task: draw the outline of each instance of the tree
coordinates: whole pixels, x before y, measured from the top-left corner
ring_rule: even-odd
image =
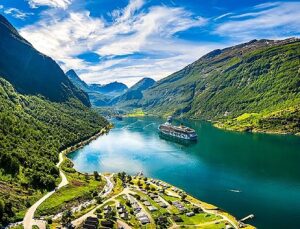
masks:
[[[94,176],[95,180],[100,181],[101,179],[101,177],[97,171],[94,171]]]
[[[121,182],[126,182],[126,173],[124,172],[120,172],[122,173],[118,173],[118,177],[123,181]]]
[[[187,196],[185,193],[182,193],[181,196],[181,200],[184,201],[185,201],[185,200]]]
[[[88,173],[85,173],[85,180],[88,181],[89,181],[90,177],[89,177]]]
[[[145,189],[148,190],[150,190],[150,184],[146,184],[146,185]]]
[[[64,211],[61,219],[62,223],[63,226],[68,227],[69,227],[73,218],[73,216],[72,211],[68,209],[69,210]]]
[[[95,198],[97,202],[97,204],[101,204],[103,202],[102,197],[98,196]]]
[[[127,182],[130,183],[132,181],[132,177],[129,175],[127,175]]]
[[[1,198],[0,201],[0,220],[2,220],[5,208],[5,204],[3,200]]]

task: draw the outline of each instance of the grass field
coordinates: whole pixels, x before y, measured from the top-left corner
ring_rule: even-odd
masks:
[[[146,114],[143,110],[139,108],[140,109],[136,109],[132,111],[132,112],[125,115],[127,117],[144,117]]]
[[[199,213],[201,214],[196,214],[195,216],[189,217],[184,214],[180,215],[180,216],[182,219],[184,221],[178,224],[187,225],[196,225],[213,221],[217,220],[222,219],[221,217],[211,214],[203,213]]]

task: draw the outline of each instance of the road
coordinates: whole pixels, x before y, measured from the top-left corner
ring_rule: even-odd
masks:
[[[113,176],[113,174],[111,174],[111,175],[107,177],[108,176],[104,176],[106,180],[106,185],[104,189],[104,193],[100,196],[104,198],[105,197],[110,194],[110,193],[113,189],[114,185],[111,181],[111,179]]]
[[[39,225],[41,229],[46,227],[44,226],[46,225],[43,226],[39,219],[39,221],[35,221],[34,219],[34,215],[37,208],[48,198],[54,193],[55,193],[55,190],[54,190],[50,192],[49,192],[28,209],[23,220],[23,223],[24,229],[32,229],[32,226],[35,225]],[[57,188],[58,189],[68,184],[68,181],[64,173],[63,172],[60,168],[60,166],[63,161],[63,153],[62,151],[59,155],[59,161],[56,166],[59,168],[60,175],[62,179],[60,183]]]

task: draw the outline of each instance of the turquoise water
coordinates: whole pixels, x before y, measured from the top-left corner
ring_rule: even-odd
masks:
[[[273,228],[300,228],[300,137],[259,134],[238,133],[225,131],[214,128],[209,123],[197,121],[185,121],[184,124],[188,125],[197,131],[199,138],[198,143],[187,146],[161,139],[157,133],[157,126],[165,120],[155,118],[129,118],[115,123],[116,127],[107,135],[100,137],[83,148],[69,155],[73,161],[76,169],[83,172],[104,171],[112,172],[125,171],[133,175],[142,170],[146,176],[162,179],[185,190],[196,197],[207,202],[214,204],[240,218],[253,213],[256,217],[249,222],[258,227],[266,229]],[[235,192],[231,190],[238,190],[241,192]]]

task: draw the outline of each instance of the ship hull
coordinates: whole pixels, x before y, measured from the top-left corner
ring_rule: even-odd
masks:
[[[197,140],[191,141],[192,140],[187,140],[175,137],[159,132],[159,137],[163,140],[176,143],[184,146],[188,146],[193,145],[197,143]]]
[[[160,136],[166,139],[176,140],[186,142],[197,142],[197,136],[194,136],[192,137],[181,134],[176,133],[176,132],[165,131],[158,129],[159,133]]]

